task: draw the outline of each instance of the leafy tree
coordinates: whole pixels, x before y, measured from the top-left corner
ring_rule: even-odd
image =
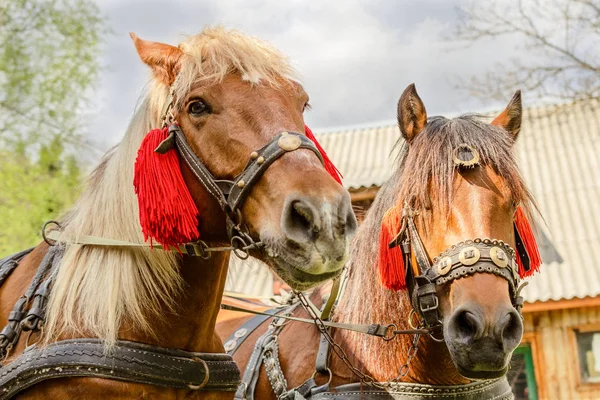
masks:
[[[72,203],[80,178],[79,167],[73,155],[81,152],[86,145],[84,137],[84,111],[100,69],[98,59],[101,36],[107,32],[98,6],[91,0],[0,0],[0,255],[32,245],[39,241],[39,232],[43,222],[56,216]]]
[[[80,169],[74,157],[70,155],[65,155],[64,149],[61,139],[57,136],[48,144],[42,144],[39,153],[29,157],[23,149],[17,152],[0,150],[0,156],[2,160],[0,164],[0,256],[12,253],[29,246],[33,246],[40,241],[40,228],[44,222],[56,218],[57,214],[72,204],[77,196],[78,187],[80,183]]]
[[[539,98],[554,100],[583,100],[600,96],[600,0],[501,0],[479,1],[471,0],[459,9],[459,22],[456,27],[454,38],[471,43],[512,35],[518,37],[523,47],[514,51],[515,56],[498,65],[483,76],[475,76],[466,85],[471,94],[484,99],[494,98],[500,100],[517,88],[521,88]]]

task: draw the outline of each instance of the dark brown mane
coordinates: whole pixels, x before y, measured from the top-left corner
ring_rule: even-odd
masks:
[[[462,144],[468,144],[480,154],[480,165],[491,167],[507,184],[511,191],[514,203],[520,204],[527,210],[531,209],[532,199],[518,171],[513,152],[513,140],[505,130],[485,122],[482,116],[469,114],[450,119],[439,116],[429,118],[426,127],[410,144],[410,152],[404,139],[399,139],[400,150],[395,171],[390,179],[383,185],[355,237],[351,249],[348,284],[339,309],[344,311],[335,314],[335,320],[356,323],[396,323],[400,329],[408,329],[406,319],[411,308],[406,292],[396,292],[385,289],[380,282],[375,267],[378,251],[378,241],[373,239],[379,237],[383,217],[386,211],[398,201],[412,198],[412,207],[418,209],[431,205],[439,210],[448,210],[452,205],[455,165],[452,158],[452,150]],[[406,341],[394,341],[386,343],[376,339],[366,341],[370,344],[361,349],[365,354],[354,354],[358,359],[377,353],[383,371],[395,365],[400,366],[404,360],[398,359],[398,354],[406,354],[407,348],[397,348],[408,345]],[[429,188],[430,182],[435,182],[436,190],[430,197]],[[357,335],[356,342],[365,340]]]
[[[430,194],[432,205],[441,211],[448,210],[452,203],[452,187],[455,165],[452,158],[452,151],[461,144],[467,144],[478,152],[481,158],[480,165],[489,166],[507,183],[516,204],[522,203],[527,207],[531,197],[518,171],[513,152],[513,139],[501,128],[489,124],[480,115],[468,114],[451,119],[439,116],[430,118],[424,129],[411,143],[411,152],[406,151],[404,144],[400,155],[399,166],[400,174],[393,176],[401,183],[396,194],[401,202],[412,198],[412,208],[419,209],[428,206]],[[429,194],[429,186],[432,182],[436,184],[436,190]]]

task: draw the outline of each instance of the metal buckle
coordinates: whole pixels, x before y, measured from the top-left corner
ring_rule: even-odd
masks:
[[[200,390],[205,387],[208,382],[210,377],[210,373],[209,368],[206,362],[200,358],[196,357],[195,356],[192,360],[201,362],[205,370],[205,377],[203,381],[200,385],[194,385],[190,384],[186,385],[192,390]]]
[[[419,307],[422,313],[437,310],[439,306],[439,301],[437,295],[433,294],[426,294],[428,295],[420,296],[419,299]],[[430,306],[423,307],[423,306],[421,299],[426,296],[433,296],[434,304]]]

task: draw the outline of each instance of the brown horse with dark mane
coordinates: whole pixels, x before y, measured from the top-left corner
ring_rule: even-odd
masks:
[[[398,103],[398,123],[404,140],[396,170],[389,181],[383,185],[351,245],[350,259],[339,296],[330,314],[327,300],[330,286],[315,291],[310,297],[315,308],[300,294],[303,307],[280,308],[268,312],[307,318],[315,324],[278,318],[255,329],[257,319],[268,320],[263,316],[249,318],[227,309],[220,313],[217,331],[245,374],[235,398],[334,399],[507,399],[513,396],[505,377],[513,351],[520,342],[523,330],[520,312],[524,300],[519,295],[522,277],[531,275],[539,266],[539,255],[526,218],[533,206],[531,197],[517,170],[512,149],[521,126],[521,99],[518,91],[504,111],[489,125],[478,116],[466,115],[451,119],[440,117],[427,118],[425,107],[412,84],[405,90]],[[330,320],[321,323],[318,310],[323,303]],[[246,307],[238,302],[228,300],[227,304]]]
[[[122,142],[110,150],[92,174],[77,204],[45,234],[46,241],[32,250],[0,261],[0,320],[7,324],[0,335],[0,400],[17,396],[21,399],[231,398],[239,380],[239,372],[214,330],[231,250],[244,258],[249,253],[267,263],[294,288],[307,289],[339,274],[346,260],[350,240],[357,228],[348,193],[322,165],[328,161],[304,125],[303,112],[309,100],[286,57],[266,43],[236,31],[208,27],[201,34],[189,37],[177,47],[145,41],[131,34],[140,57],[153,71],[152,85],[136,112]]]

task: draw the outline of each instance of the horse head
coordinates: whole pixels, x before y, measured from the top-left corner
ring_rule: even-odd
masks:
[[[204,242],[230,242],[243,253],[243,247],[268,264],[294,288],[305,289],[338,274],[345,263],[349,242],[357,227],[348,193],[323,167],[321,156],[304,136],[305,128],[303,113],[308,105],[308,96],[295,77],[295,73],[284,56],[268,44],[233,31],[214,28],[188,39],[176,47],[167,44],[145,41],[132,34],[135,46],[143,62],[150,66],[159,93],[156,109],[172,114],[172,122],[180,129],[190,151],[191,162],[181,163],[182,175],[197,210],[198,232]],[[194,164],[203,163],[203,171],[194,171]],[[260,242],[261,248],[247,245]],[[191,235],[190,240],[199,239]]]
[[[530,274],[539,267],[539,261],[530,262],[530,253],[537,252],[533,245],[526,246],[516,227],[523,222],[524,216],[531,208],[531,198],[518,172],[512,150],[521,126],[521,92],[516,93],[503,113],[489,124],[470,114],[452,119],[441,117],[428,118],[424,104],[412,84],[403,93],[398,104],[398,124],[407,145],[402,163],[397,202],[384,217],[381,240],[380,264],[383,283],[391,289],[408,289],[413,308],[425,325],[441,334],[456,368],[464,377],[478,379],[498,377],[506,373],[512,353],[521,340],[523,328],[520,312],[524,300],[519,296],[521,277]]]

